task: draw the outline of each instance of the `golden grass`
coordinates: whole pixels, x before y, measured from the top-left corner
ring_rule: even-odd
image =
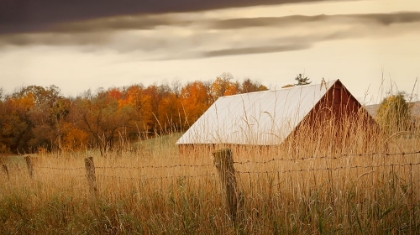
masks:
[[[8,179],[3,172],[0,178],[0,234],[198,234],[321,234],[325,233],[342,234],[395,234],[399,233],[418,234],[420,230],[419,186],[420,182],[420,154],[415,154],[420,148],[418,130],[390,137],[357,125],[350,126],[352,120],[348,120],[344,129],[326,128],[323,133],[315,132],[309,127],[302,128],[301,134],[295,136],[285,144],[273,148],[242,147],[234,151],[235,170],[239,188],[244,197],[243,211],[244,217],[239,225],[232,222],[226,209],[223,190],[209,150],[197,150],[193,156],[180,156],[175,143],[180,134],[174,134],[140,143],[136,151],[115,153],[109,153],[105,158],[94,152],[34,155],[34,179],[29,177],[24,160],[6,162],[10,175]],[[84,162],[84,157],[93,156],[98,188],[96,195],[89,191]],[[336,133],[345,129],[349,134],[338,140]]]

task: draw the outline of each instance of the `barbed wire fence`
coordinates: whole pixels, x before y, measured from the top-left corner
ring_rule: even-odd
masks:
[[[420,157],[418,160],[400,163],[387,163],[386,161],[376,164],[361,164],[332,166],[326,167],[312,167],[296,169],[276,169],[276,165],[269,170],[251,170],[235,169],[235,167],[258,165],[272,165],[276,162],[289,162],[296,163],[300,161],[319,160],[329,160],[333,161],[337,160],[348,159],[352,157],[380,157],[385,158],[395,156],[420,156],[420,151],[415,151],[384,153],[351,153],[337,154],[333,156],[309,156],[296,158],[276,157],[262,161],[254,160],[234,161],[231,149],[225,149],[213,152],[213,164],[188,164],[184,163],[169,165],[148,165],[138,166],[116,165],[107,166],[103,165],[95,166],[93,158],[89,157],[84,159],[85,167],[61,167],[41,165],[31,156],[26,156],[25,159],[27,171],[31,180],[34,180],[37,171],[49,171],[47,173],[56,175],[71,174],[71,177],[86,178],[88,183],[90,192],[96,195],[98,192],[97,179],[106,180],[112,179],[117,180],[129,180],[142,182],[159,180],[174,179],[211,178],[215,180],[218,178],[226,195],[226,201],[232,218],[240,218],[239,210],[241,201],[243,201],[243,195],[240,191],[237,182],[241,180],[235,176],[247,175],[276,174],[277,176],[285,174],[311,172],[331,172],[344,170],[363,169],[387,168],[409,167],[408,173],[412,179],[413,172],[412,167],[420,165]],[[112,175],[106,173],[107,169],[114,173],[117,170],[127,171],[134,170],[138,172],[145,169],[150,169],[155,172],[162,171],[169,169],[176,169],[178,168],[194,169],[201,168],[216,169],[218,173],[212,172],[202,172],[199,174],[187,174],[158,176],[144,175],[132,176]],[[8,180],[11,178],[12,170],[6,163],[2,163],[2,170]],[[18,172],[23,171],[19,167]]]
[[[254,161],[250,160],[240,161],[231,161],[235,165],[270,164],[276,162],[294,162],[310,160],[319,160],[323,159],[336,160],[352,157],[384,157],[397,156],[420,155],[420,151],[413,151],[409,152],[377,153],[361,153],[339,154],[332,156],[311,156],[295,158],[273,158],[262,161]],[[335,171],[349,169],[361,169],[387,167],[403,167],[420,165],[420,158],[419,162],[382,164],[370,165],[352,165],[332,167],[298,169],[278,170],[246,171],[236,170],[235,174],[249,174],[284,173],[300,172],[323,171]],[[103,166],[94,166],[94,169],[103,170],[131,170],[154,169],[158,170],[163,169],[186,168],[214,167],[214,164],[187,164],[162,165],[154,165],[132,166],[121,165]],[[34,164],[33,157],[27,156],[25,158],[29,176],[32,178],[34,174],[35,169],[40,170],[48,170],[52,173],[60,174],[59,172],[74,172],[86,170],[86,167],[65,167],[45,166]],[[152,177],[143,175],[139,178],[133,177],[127,177],[103,175],[99,174],[98,177],[102,177],[138,180],[144,180],[178,178],[182,177],[187,178],[199,177],[216,176],[213,172],[212,174],[186,175],[181,175],[158,177]],[[10,178],[10,171],[7,164],[3,163],[1,167],[7,178]],[[87,176],[86,175],[78,175],[80,176]]]
[[[273,158],[263,161],[252,161],[248,160],[244,161],[234,161],[233,163],[242,165],[251,163],[256,164],[265,164],[277,161],[292,161],[292,162],[308,160],[321,159],[326,159],[335,160],[352,157],[382,157],[399,156],[403,156],[420,154],[420,151],[413,151],[409,152],[404,152],[382,153],[350,153],[336,154],[333,156],[312,156],[293,158]]]

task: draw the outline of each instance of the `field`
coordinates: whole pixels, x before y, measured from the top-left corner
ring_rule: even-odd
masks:
[[[232,217],[226,202],[226,193],[214,163],[211,151],[203,149],[186,156],[180,154],[175,143],[181,134],[177,133],[151,139],[129,145],[123,152],[111,152],[104,158],[97,151],[50,153],[41,153],[31,156],[33,163],[33,174],[30,178],[24,156],[16,156],[3,159],[3,170],[0,174],[0,234],[312,234],[420,234],[420,152],[420,142],[415,132],[390,136],[376,135],[368,141],[357,132],[341,142],[326,134],[308,137],[307,131],[303,139],[296,139],[293,145],[267,149],[245,147],[233,152],[233,157],[237,187],[236,195],[238,200],[236,218]],[[85,157],[93,157],[96,181],[93,188],[88,185]]]

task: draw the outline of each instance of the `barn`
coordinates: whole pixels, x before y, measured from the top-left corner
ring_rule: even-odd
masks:
[[[181,153],[188,153],[200,148],[212,150],[228,146],[254,146],[267,147],[284,145],[290,137],[298,134],[301,129],[310,127],[312,133],[324,133],[327,126],[334,126],[337,140],[344,138],[348,132],[342,129],[350,130],[352,123],[360,128],[360,119],[363,119],[362,123],[369,125],[376,125],[375,121],[357,100],[352,95],[340,80],[311,85],[295,86],[281,89],[256,92],[221,97],[178,139],[177,144]]]

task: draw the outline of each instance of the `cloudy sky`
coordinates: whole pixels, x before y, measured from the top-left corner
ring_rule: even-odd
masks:
[[[59,87],[64,95],[75,96],[88,89],[118,87],[141,83],[147,85],[178,80],[184,83],[196,80],[208,81],[225,72],[230,72],[238,81],[248,77],[274,89],[293,82],[298,73],[304,73],[315,83],[319,83],[321,79],[330,80],[340,79],[360,101],[370,103],[376,103],[384,92],[390,89],[418,93],[420,89],[414,84],[420,73],[420,0],[360,0],[356,1],[284,0],[215,0],[211,1],[193,0],[161,1],[139,0],[135,1],[53,0],[14,0],[2,2],[0,9],[0,86],[9,93],[20,87],[30,85],[48,86],[53,84]]]

